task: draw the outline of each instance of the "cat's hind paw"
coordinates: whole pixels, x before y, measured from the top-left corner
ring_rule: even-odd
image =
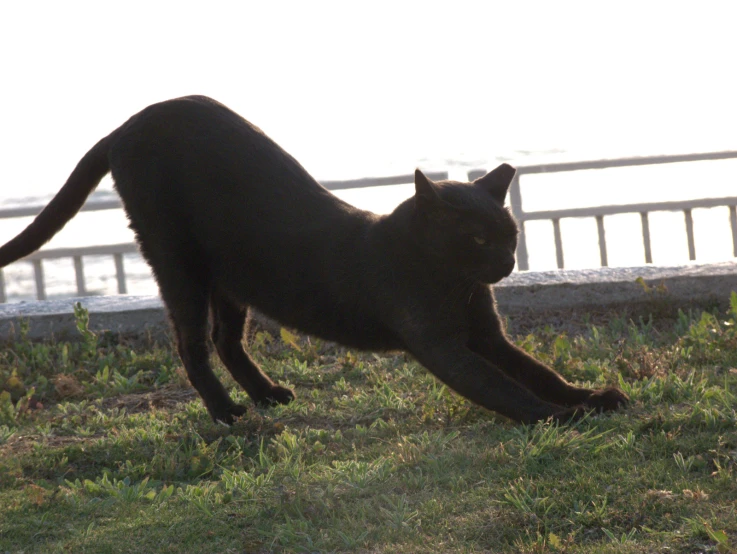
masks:
[[[268,407],[280,404],[287,404],[294,400],[296,397],[295,393],[290,389],[278,385],[274,385],[261,399],[256,400],[256,404],[260,407]]]
[[[246,414],[248,410],[247,407],[242,405],[233,403],[225,407],[220,407],[209,410],[210,415],[215,422],[220,422],[227,425],[232,425],[237,417],[240,417]]]
[[[585,401],[584,404],[589,409],[593,409],[599,412],[613,411],[628,404],[629,398],[624,392],[617,388],[613,387],[593,391]]]

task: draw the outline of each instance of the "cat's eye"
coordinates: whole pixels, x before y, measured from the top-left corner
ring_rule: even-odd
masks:
[[[473,239],[478,245],[482,245],[486,244],[487,240],[485,238],[478,236],[474,236]]]

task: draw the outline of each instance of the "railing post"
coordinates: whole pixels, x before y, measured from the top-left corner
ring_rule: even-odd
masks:
[[[33,260],[32,262],[34,270],[34,275],[36,287],[36,296],[38,300],[46,300],[46,296],[43,267],[41,260]]]
[[[0,303],[6,303],[7,301],[6,290],[5,283],[4,272],[2,268],[0,268]]]
[[[558,269],[564,269],[564,261],[562,241],[562,236],[560,226],[560,219],[557,218],[552,220],[554,232],[557,265]]]
[[[529,270],[528,249],[527,250],[524,214],[522,207],[522,203],[520,185],[520,180],[521,172],[518,171],[512,181],[509,189],[510,205],[512,213],[518,223],[519,227],[518,243],[516,252],[517,264],[517,270],[522,271]]]
[[[608,261],[606,241],[605,230],[603,216],[599,215],[601,216],[596,216],[598,236],[600,253],[600,261],[602,267],[608,267]]]
[[[648,212],[640,212],[641,218],[644,250],[645,256],[645,262],[651,264],[652,262],[651,242],[649,224],[649,219]]]
[[[79,296],[86,296],[86,288],[82,258],[81,256],[73,256],[74,267],[76,280],[77,290]]]
[[[116,275],[118,287],[118,294],[127,294],[127,290],[125,273],[124,269],[123,254],[121,253],[114,254],[114,258],[116,270]]]
[[[694,231],[692,213],[692,209],[685,209],[684,212],[686,227],[688,246],[689,258],[693,262],[696,258],[695,248]]]
[[[733,253],[734,257],[737,257],[737,207],[733,205],[729,206],[730,218],[730,222],[732,234],[733,242]]]

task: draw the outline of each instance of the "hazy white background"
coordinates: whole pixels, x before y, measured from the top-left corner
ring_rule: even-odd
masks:
[[[493,167],[501,158],[515,163],[737,149],[737,80],[735,76],[737,4],[730,2],[461,2],[178,2],[148,0],[119,2],[2,2],[0,13],[0,200],[46,197],[59,189],[78,160],[97,140],[149,103],[187,94],[211,95],[255,123],[297,158],[318,180],[410,172],[416,167],[450,170],[453,176],[473,167]],[[656,169],[620,170],[530,178],[523,183],[523,202],[528,209],[711,196],[736,195],[737,164],[722,162]],[[106,215],[80,217],[52,245],[129,240],[124,218]],[[698,257],[723,260],[732,256],[725,212],[696,213]],[[594,222],[578,221],[563,226],[567,266],[582,267],[598,264]],[[663,226],[653,221],[655,263],[684,262],[686,239],[680,240],[682,214],[666,214]],[[607,222],[612,265],[636,265],[642,256],[640,243],[622,242],[632,230],[627,220]],[[533,270],[555,266],[553,250],[534,247],[552,243],[549,223],[530,226]],[[350,200],[386,212],[396,200],[345,195]],[[0,241],[8,240],[23,223],[0,226]]]

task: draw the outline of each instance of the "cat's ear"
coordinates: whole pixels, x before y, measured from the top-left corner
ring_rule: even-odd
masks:
[[[415,174],[415,203],[418,210],[427,213],[437,210],[438,206],[442,205],[443,203],[438,194],[433,182],[424,175],[420,169],[416,169]]]
[[[454,212],[440,197],[434,183],[423,174],[421,170],[416,169],[415,174],[415,205],[417,211],[436,223],[447,224],[455,220],[457,215]]]
[[[516,173],[516,169],[508,164],[504,163],[482,177],[474,181],[474,184],[481,187],[489,193],[498,203],[503,204],[510,185]]]
[[[440,200],[436,190],[432,181],[426,177],[420,169],[416,169],[415,174],[415,183],[416,197],[419,203],[436,203]]]

